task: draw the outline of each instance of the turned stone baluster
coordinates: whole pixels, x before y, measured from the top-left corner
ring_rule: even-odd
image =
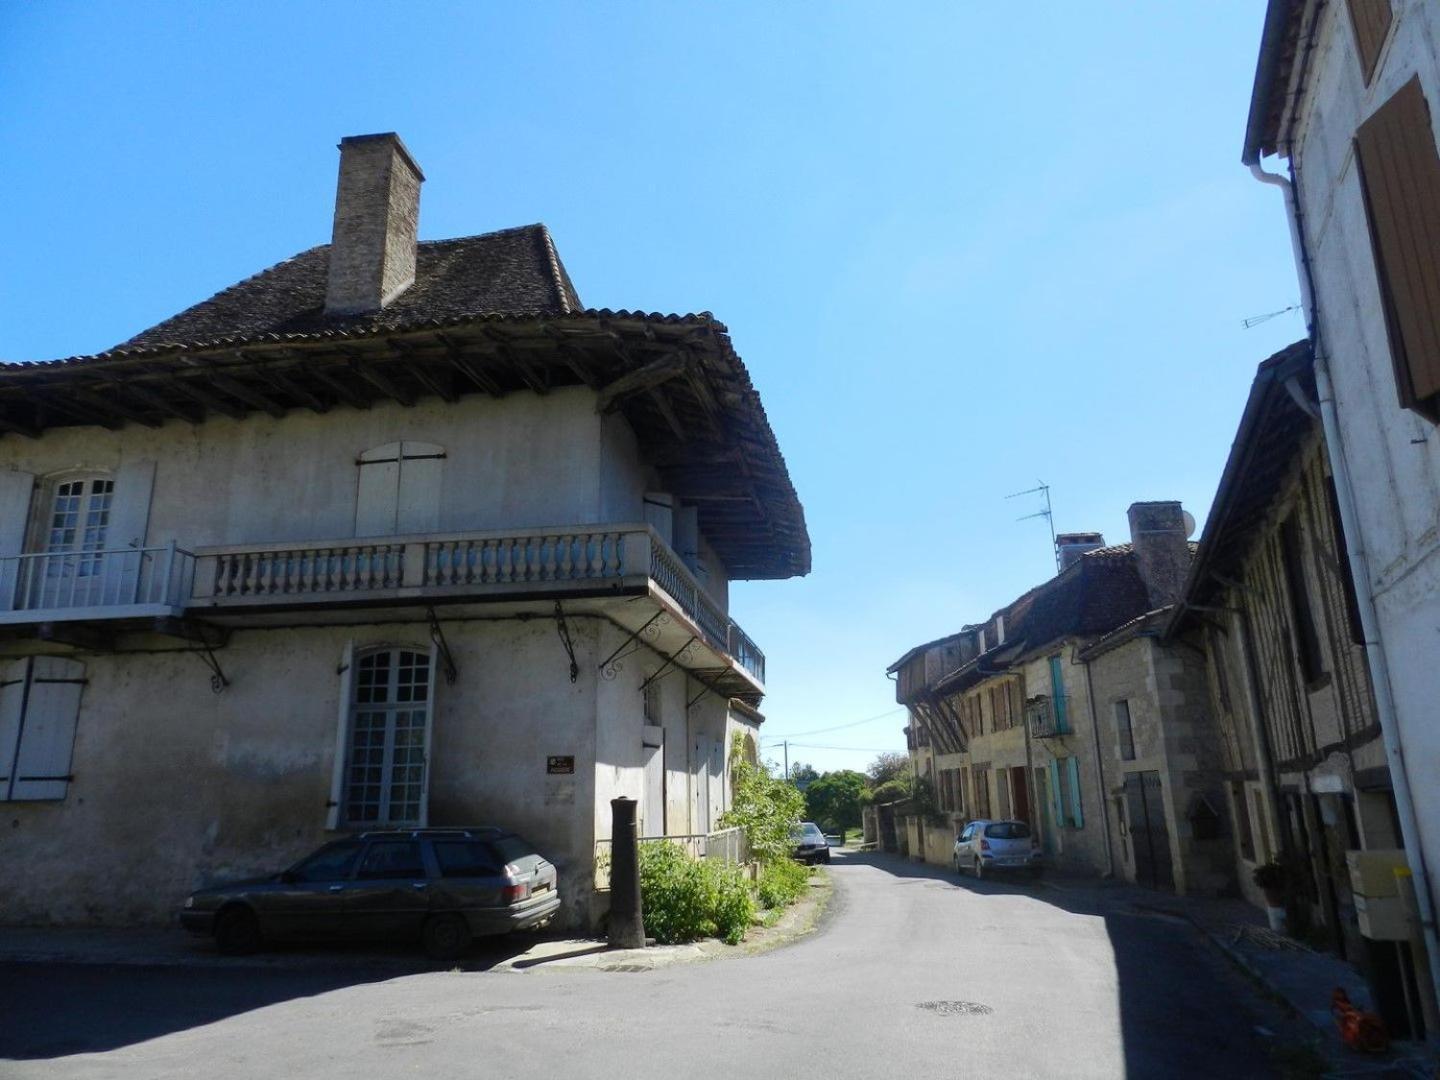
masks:
[[[574,576],[574,565],[573,556],[574,548],[577,543],[583,543],[583,534],[579,536],[566,536],[558,538],[557,542],[561,547],[559,565],[559,574],[563,580],[571,580]]]
[[[557,548],[564,538],[555,536],[539,538],[543,553],[543,567],[542,572],[543,580],[552,581],[556,579],[557,556]]]

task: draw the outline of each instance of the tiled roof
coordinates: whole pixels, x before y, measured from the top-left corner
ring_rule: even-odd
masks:
[[[253,339],[266,335],[307,335],[324,331],[351,333],[406,326],[421,321],[487,314],[562,314],[580,310],[582,306],[544,224],[534,224],[470,237],[418,243],[415,283],[378,313],[334,318],[324,314],[330,246],[313,247],[230,287],[124,342],[119,348],[212,342],[222,339]]]

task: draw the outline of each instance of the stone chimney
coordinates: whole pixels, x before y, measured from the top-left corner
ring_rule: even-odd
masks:
[[[1105,546],[1103,534],[1096,532],[1058,533],[1055,542],[1061,572],[1072,564],[1085,553]]]
[[[1151,609],[1157,609],[1177,602],[1185,585],[1190,563],[1188,536],[1193,526],[1178,501],[1136,502],[1129,507],[1128,515],[1132,544],[1141,578],[1146,588]]]
[[[414,283],[420,186],[425,177],[395,132],[342,138],[339,148],[341,153],[325,306],[326,315],[352,315],[379,311]]]

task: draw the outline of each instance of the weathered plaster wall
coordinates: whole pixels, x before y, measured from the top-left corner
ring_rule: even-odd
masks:
[[[89,655],[73,759],[74,780],[62,802],[8,803],[0,809],[7,865],[27,868],[0,878],[0,918],[6,922],[125,923],[165,921],[191,888],[221,879],[275,871],[323,842],[340,708],[339,666],[345,645],[398,644],[428,649],[427,633],[415,624],[238,632],[220,655],[232,684],[222,695],[211,694],[204,664],[188,653]],[[611,718],[597,712],[595,661],[599,623],[577,619],[572,629],[582,673],[574,685],[552,627],[542,622],[448,622],[443,625],[460,672],[456,685],[437,680],[430,787],[432,824],[502,824],[526,835],[557,863],[571,925],[587,919],[591,897],[597,730],[609,731]],[[573,753],[577,772],[568,778],[546,776],[546,756]]]
[[[1298,174],[1306,242],[1313,268],[1320,347],[1330,362],[1343,447],[1352,472],[1364,549],[1368,552],[1381,638],[1388,656],[1402,742],[1424,851],[1434,879],[1440,863],[1440,728],[1433,721],[1434,702],[1440,698],[1440,665],[1435,664],[1433,644],[1440,626],[1440,440],[1434,426],[1399,406],[1371,244],[1351,140],[1359,124],[1418,73],[1434,124],[1440,120],[1440,8],[1418,0],[1391,4],[1395,18],[1370,87],[1365,87],[1345,4],[1327,4],[1293,158]]]

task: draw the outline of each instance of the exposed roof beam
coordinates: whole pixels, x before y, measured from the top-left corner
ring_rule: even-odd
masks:
[[[352,368],[362,378],[405,407],[413,407],[416,399],[415,395],[399,387],[395,382],[372,365],[356,358],[351,361]]]
[[[324,368],[316,367],[310,374],[332,390],[340,400],[357,409],[368,410],[371,406],[371,401],[359,393],[343,378],[334,376]]]
[[[300,400],[315,413],[323,414],[329,411],[330,405],[284,372],[272,369],[263,369],[260,373],[262,378],[276,389]]]
[[[123,395],[127,394],[162,412],[192,424],[202,423],[204,418],[203,412],[166,398],[154,390],[136,382],[130,382],[116,382],[111,384],[114,391]]]
[[[623,397],[655,387],[683,373],[688,365],[684,357],[671,355],[654,361],[613,380],[600,390],[596,403],[596,412],[608,412]]]
[[[87,389],[74,388],[70,392],[74,399],[100,413],[114,413],[128,420],[156,429],[161,426],[161,421],[150,415],[140,412],[120,400],[114,393],[104,399]]]
[[[283,418],[287,411],[285,407],[258,390],[227,375],[212,373],[209,380],[216,388],[233,397],[267,413],[277,419]]]
[[[663,389],[659,387],[652,387],[646,392],[678,440],[682,442],[688,441],[688,433],[680,421]]]
[[[244,418],[245,410],[233,402],[212,393],[194,377],[177,377],[172,381],[171,385],[206,408],[238,420]]]

